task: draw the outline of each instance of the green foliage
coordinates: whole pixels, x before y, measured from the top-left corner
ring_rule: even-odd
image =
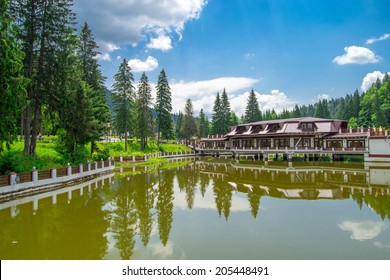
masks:
[[[141,150],[143,150],[147,147],[148,141],[148,137],[151,137],[153,133],[152,128],[153,130],[153,117],[150,108],[152,104],[151,101],[152,98],[151,93],[151,88],[147,77],[144,71],[141,77],[138,88],[136,103],[136,135],[141,141]]]
[[[184,139],[188,140],[196,134],[197,130],[193,109],[193,107],[191,99],[187,99],[185,106],[185,113],[183,119],[183,123],[181,128],[181,132],[183,135]]]
[[[16,37],[16,29],[11,16],[9,13],[9,1],[5,0],[0,0],[0,35],[1,33],[0,42],[0,118],[0,153],[4,150],[3,147],[5,143],[8,148],[16,138],[18,126],[18,121],[20,114],[20,108],[26,92],[27,80],[22,74],[24,53],[22,51]]]
[[[231,116],[230,103],[225,88],[220,98],[219,92],[217,93],[216,98],[214,103],[212,121],[212,133],[214,134],[218,134],[222,135],[225,134],[228,128],[231,124]]]
[[[172,94],[170,90],[169,84],[164,69],[162,69],[158,77],[157,87],[156,85],[157,93],[156,99],[155,110],[157,115],[156,122],[158,135],[158,139],[160,136],[160,132],[162,138],[168,140],[173,138],[173,121],[171,113],[172,109],[172,102],[171,98]]]
[[[18,173],[31,171],[34,167],[39,170],[43,170],[53,168],[59,168],[63,166],[60,159],[55,151],[53,151],[53,145],[49,148],[44,148],[41,143],[38,145],[37,153],[38,151],[40,156],[34,157],[23,155],[22,150],[23,143],[19,142],[10,150],[5,152],[0,158],[0,175],[8,174],[10,172],[14,172]]]
[[[110,155],[110,146],[108,145],[97,145],[94,152],[93,152],[92,156],[92,160],[95,161],[99,161],[103,159],[105,161],[109,159]]]
[[[256,96],[254,90],[252,89],[249,95],[245,112],[245,122],[248,123],[260,121],[262,120],[262,116]]]
[[[179,139],[183,139],[184,137],[182,133],[182,129],[184,116],[183,115],[181,111],[180,110],[176,121],[175,130],[176,138]]]
[[[203,110],[203,109],[200,110],[199,119],[199,132],[198,134],[199,138],[204,138],[208,136],[209,132],[209,123],[208,119]]]
[[[133,127],[134,119],[134,108],[135,90],[133,85],[134,81],[133,75],[126,59],[124,59],[120,65],[117,73],[115,74],[114,79],[115,81],[112,88],[112,92],[111,96],[113,105],[113,123],[118,132],[124,133],[125,139],[125,152],[128,148],[127,143],[127,136],[129,131],[134,133],[134,131],[131,131],[131,127]]]
[[[72,152],[70,152],[69,148],[70,150],[69,142],[67,142],[68,137],[66,137],[67,132],[63,129],[59,129],[57,133],[57,139],[55,143],[55,150],[60,156],[62,165],[63,164],[68,164],[66,163],[75,164],[85,163],[88,161],[89,155],[88,149],[83,145],[76,145],[72,148]]]

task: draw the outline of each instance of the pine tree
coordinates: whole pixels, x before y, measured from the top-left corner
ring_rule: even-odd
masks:
[[[294,118],[300,118],[301,116],[301,112],[299,106],[296,104],[292,112],[291,116]]]
[[[182,129],[183,123],[183,119],[184,117],[181,111],[179,111],[178,116],[176,121],[175,130],[176,138],[179,139],[183,139]]]
[[[152,101],[151,88],[148,79],[144,71],[143,73],[138,86],[136,105],[136,135],[140,138],[141,142],[141,146],[140,147],[143,151],[147,146],[148,141],[148,137],[152,136],[153,122],[153,117],[150,108],[152,105],[151,99]]]
[[[22,74],[23,66],[23,62],[22,62],[24,54],[16,38],[16,31],[12,16],[8,13],[10,6],[8,0],[0,0],[0,12],[1,16],[0,21],[0,32],[1,36],[0,43],[0,118],[0,153],[2,152],[4,143],[8,146],[16,138],[18,125],[17,123],[20,113],[21,100],[25,98],[27,80]]]
[[[58,71],[62,71],[57,67],[63,67],[63,65],[58,63],[58,58],[67,59],[63,54],[72,55],[68,50],[73,48],[74,40],[74,32],[75,16],[71,9],[73,2],[72,0],[60,0],[56,1],[44,0],[15,0],[13,9],[20,25],[20,38],[25,53],[24,66],[25,75],[30,81],[27,91],[27,99],[25,103],[24,120],[24,134],[25,138],[24,153],[32,156],[36,155],[36,148],[37,136],[40,130],[42,119],[42,107],[48,102],[52,101],[57,103],[55,99],[57,96],[58,83],[65,83],[64,78],[56,76]]]
[[[222,102],[220,98],[219,92],[217,92],[216,98],[214,103],[212,119],[212,134],[223,134],[227,131],[222,130],[224,129],[223,119],[224,119],[222,106]]]
[[[122,63],[120,64],[118,72],[115,74],[114,79],[115,81],[112,88],[112,95],[111,95],[113,106],[114,115],[113,117],[114,125],[119,132],[123,132],[125,137],[125,152],[128,148],[128,142],[127,140],[128,134],[133,124],[133,118],[135,90],[133,85],[134,81],[133,75],[126,59],[123,59]]]
[[[94,128],[91,132],[90,138],[91,140],[91,154],[92,154],[95,146],[95,142],[103,135],[106,129],[106,125],[109,121],[110,117],[109,109],[107,105],[104,83],[105,79],[100,70],[100,66],[97,61],[96,56],[101,53],[97,52],[98,47],[92,35],[92,33],[86,21],[80,33],[80,41],[79,54],[81,62],[83,80],[91,87],[90,95],[87,97],[91,100],[93,108]]]
[[[204,138],[208,136],[209,132],[209,123],[208,119],[203,110],[203,107],[200,111],[199,116],[199,138]]]
[[[221,96],[221,119],[222,117],[221,126],[221,133],[219,134],[225,134],[227,131],[230,125],[230,117],[231,113],[230,108],[230,104],[227,93],[225,88]]]
[[[259,106],[254,90],[252,89],[249,95],[245,112],[245,122],[248,123],[260,121],[262,120],[261,110],[260,112]]]
[[[172,94],[170,90],[169,84],[164,69],[162,69],[158,77],[157,87],[157,93],[156,100],[155,109],[157,116],[156,121],[158,137],[158,144],[160,139],[160,132],[162,137],[162,138],[167,140],[173,138],[173,120],[171,115],[172,107]]]
[[[183,118],[183,123],[181,129],[183,136],[187,141],[196,134],[197,130],[193,109],[193,107],[191,99],[187,99],[185,106],[185,112]]]

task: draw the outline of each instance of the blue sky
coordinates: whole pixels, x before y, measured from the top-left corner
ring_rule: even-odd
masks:
[[[165,68],[172,90],[174,111],[183,110],[185,99],[192,98],[196,115],[201,108],[211,113],[216,93],[226,88],[233,109],[239,116],[244,112],[249,91],[253,88],[256,92],[262,111],[274,108],[278,111],[295,106],[312,103],[321,98],[341,97],[358,89],[363,92],[373,81],[390,71],[390,0],[321,1],[301,0],[158,0],[84,0],[74,2],[80,25],[86,20],[91,28],[102,53],[99,59],[103,73],[107,78],[107,87],[110,88],[121,61],[126,58],[133,70],[136,82],[144,70],[154,87],[161,69]]]

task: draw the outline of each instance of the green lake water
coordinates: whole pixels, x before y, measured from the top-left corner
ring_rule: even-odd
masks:
[[[195,161],[180,161],[172,164],[149,167],[123,169],[83,183],[0,203],[0,259],[166,259],[383,259],[390,259],[390,167],[385,165],[308,162],[249,162],[226,160],[199,160]]]

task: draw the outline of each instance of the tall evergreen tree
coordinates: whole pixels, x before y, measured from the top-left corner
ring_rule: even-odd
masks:
[[[104,83],[105,79],[102,74],[96,58],[99,52],[97,51],[98,47],[92,35],[92,32],[86,22],[82,28],[80,36],[80,41],[79,54],[81,62],[83,80],[91,87],[89,99],[91,100],[93,109],[92,113],[94,118],[94,128],[91,132],[90,138],[91,140],[91,155],[95,147],[95,143],[104,133],[106,129],[106,125],[110,119],[109,109],[107,105]]]
[[[144,71],[143,73],[138,86],[136,105],[136,135],[140,138],[141,142],[141,150],[144,150],[147,146],[148,141],[148,137],[152,136],[153,130],[152,132],[153,127],[152,122],[153,124],[153,117],[150,108],[152,105],[151,99],[152,101],[151,88],[148,79]]]
[[[296,104],[292,112],[291,116],[294,118],[300,118],[301,116],[301,112],[299,106]]]
[[[157,87],[156,85],[157,91],[155,109],[157,116],[156,121],[158,137],[158,143],[160,139],[160,132],[162,137],[162,138],[167,140],[173,138],[173,121],[171,113],[172,109],[172,94],[170,90],[169,84],[164,69],[162,69],[158,77]]]
[[[214,103],[212,119],[212,134],[223,134],[227,131],[224,131],[224,127],[223,120],[224,119],[223,112],[222,103],[219,92],[217,92],[216,98]]]
[[[204,138],[208,136],[209,132],[209,123],[208,119],[203,110],[203,107],[200,111],[199,116],[199,138]]]
[[[112,95],[111,95],[113,106],[114,115],[113,117],[114,125],[119,132],[123,132],[125,137],[125,152],[128,148],[128,133],[133,125],[133,114],[134,104],[135,90],[133,85],[134,81],[133,75],[126,59],[123,59],[122,63],[120,64],[118,72],[115,74],[114,79],[115,81],[112,88]]]
[[[179,111],[175,126],[175,130],[176,138],[179,139],[183,139],[182,129],[183,123],[183,119],[184,117],[181,111]]]
[[[197,130],[193,109],[193,107],[191,99],[187,99],[185,106],[185,112],[183,118],[183,123],[181,129],[183,136],[187,141],[196,134]]]
[[[231,124],[230,123],[231,110],[230,109],[230,104],[226,90],[225,88],[221,96],[221,115],[222,119],[221,124],[222,128],[220,129],[222,130],[220,134],[225,134]]]
[[[13,19],[9,12],[9,0],[0,0],[0,12],[1,16],[0,21],[0,101],[0,153],[2,152],[4,143],[8,145],[16,138],[18,125],[17,123],[20,113],[21,100],[25,98],[27,79],[22,75],[24,54],[21,49],[21,47],[18,43],[16,37],[16,28],[13,22]]]
[[[314,115],[314,117],[319,118],[330,118],[330,115],[328,107],[328,103],[326,99],[323,99],[318,101]]]
[[[57,77],[53,67],[62,67],[62,64],[58,64],[58,57],[64,58],[63,54],[71,55],[68,49],[73,48],[74,40],[73,36],[74,32],[75,16],[71,9],[73,2],[72,0],[60,0],[56,1],[44,0],[14,0],[14,10],[20,24],[20,38],[26,55],[24,61],[25,76],[31,80],[27,89],[27,99],[25,104],[24,127],[25,137],[24,154],[36,156],[36,148],[37,136],[40,131],[42,119],[42,106],[49,101],[55,101],[57,87],[55,83],[61,83],[60,79],[66,77]]]
[[[252,89],[249,95],[245,112],[245,122],[248,123],[260,121],[262,120],[262,116],[256,96],[254,90]]]

